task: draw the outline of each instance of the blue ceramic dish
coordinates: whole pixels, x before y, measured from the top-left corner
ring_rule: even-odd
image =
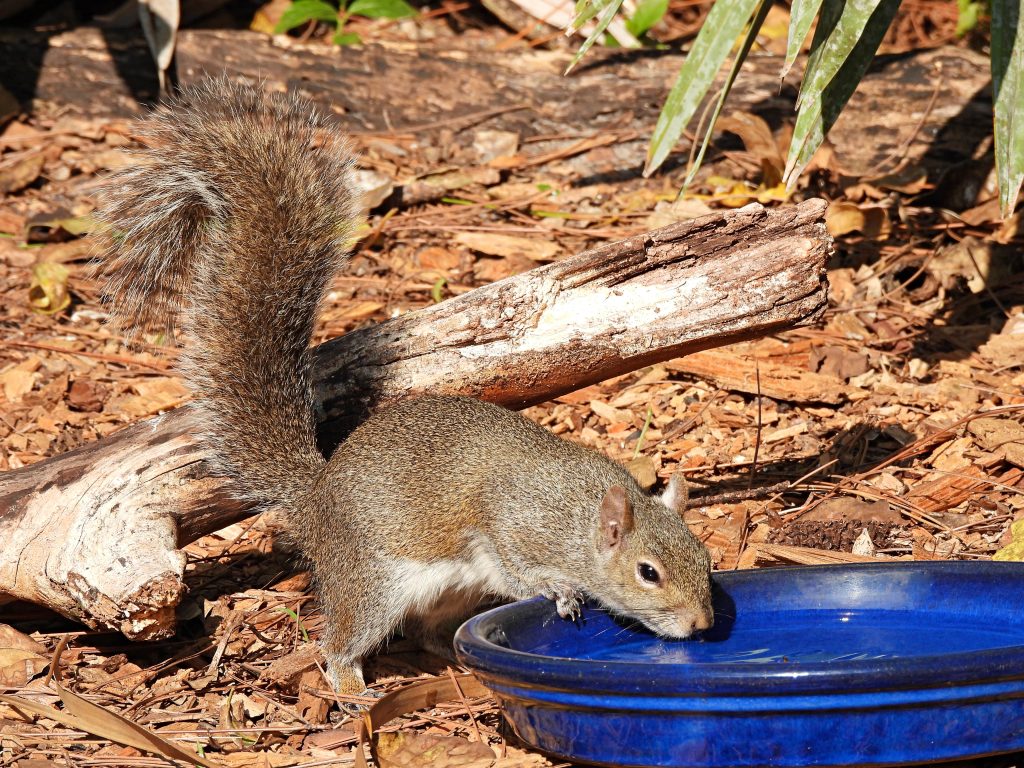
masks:
[[[699,640],[662,641],[645,630],[620,624],[603,611],[588,605],[579,623],[559,619],[551,602],[539,598],[495,609],[469,620],[456,635],[456,654],[495,694],[520,738],[541,750],[574,761],[627,766],[807,766],[892,765],[969,758],[1024,749],[1024,564],[987,562],[929,562],[771,569],[715,574],[716,625]]]

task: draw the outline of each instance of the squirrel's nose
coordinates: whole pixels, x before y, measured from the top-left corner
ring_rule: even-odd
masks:
[[[700,610],[696,615],[693,626],[695,631],[701,631],[706,630],[712,627],[714,623],[714,617],[713,612],[706,610]]]
[[[713,613],[705,609],[691,610],[693,609],[685,609],[678,612],[678,619],[681,626],[685,630],[685,635],[689,635],[695,632],[709,629],[713,624],[714,620]]]

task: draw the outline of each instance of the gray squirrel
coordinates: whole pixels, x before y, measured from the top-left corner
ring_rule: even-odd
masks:
[[[687,492],[677,474],[660,497],[643,491],[625,468],[596,452],[558,438],[516,412],[465,397],[421,397],[380,409],[354,430],[328,460],[318,451],[308,348],[319,306],[334,274],[345,262],[359,214],[351,151],[324,115],[299,96],[265,93],[220,77],[188,90],[153,113],[140,126],[148,147],[109,181],[101,213],[110,235],[101,264],[113,315],[136,323],[171,322],[179,313],[187,336],[180,366],[195,398],[197,432],[240,499],[261,508],[281,508],[312,571],[326,623],[321,640],[331,684],[339,694],[363,691],[362,661],[399,628],[430,650],[451,658],[451,629],[485,600],[548,596],[562,617],[575,617],[582,595],[666,638],[684,638],[711,625],[710,557],[681,518]]]

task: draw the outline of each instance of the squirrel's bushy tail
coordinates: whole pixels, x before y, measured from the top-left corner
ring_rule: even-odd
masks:
[[[116,316],[139,324],[168,323],[180,312],[187,338],[181,365],[200,410],[197,424],[224,470],[236,478],[239,495],[253,503],[289,506],[308,490],[325,461],[317,449],[308,347],[317,311],[330,281],[346,256],[346,245],[357,223],[358,207],[351,176],[352,154],[325,117],[306,100],[290,95],[265,95],[259,89],[216,79],[189,90],[159,109],[139,129],[149,148],[137,154],[137,163],[110,179],[101,215],[109,227],[109,241],[99,269],[106,280],[106,295]]]

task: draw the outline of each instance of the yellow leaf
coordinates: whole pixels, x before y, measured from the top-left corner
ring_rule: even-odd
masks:
[[[66,308],[70,303],[70,295],[67,288],[67,281],[69,274],[68,268],[62,264],[51,262],[40,262],[33,266],[33,274],[29,292],[29,302],[33,310],[45,314],[53,314]]]
[[[715,190],[713,197],[720,205],[730,208],[740,208],[755,199],[756,193],[752,186],[740,181],[719,176],[712,176],[707,179],[707,184]]]
[[[826,214],[825,222],[828,232],[833,236],[838,236],[857,231],[872,239],[883,239],[890,233],[891,225],[886,210],[878,206],[866,206],[860,207],[850,202],[838,202],[830,205]]]
[[[1010,528],[1012,539],[1010,544],[994,553],[992,559],[999,561],[1024,561],[1024,518],[1014,522]]]
[[[759,187],[756,191],[757,200],[762,204],[772,202],[786,202],[790,194],[785,184],[780,183],[771,187]]]

